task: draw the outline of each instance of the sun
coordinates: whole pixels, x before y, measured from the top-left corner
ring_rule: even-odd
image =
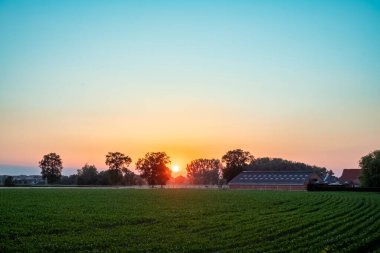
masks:
[[[180,169],[178,165],[173,165],[171,169],[171,170],[175,173],[179,172]]]

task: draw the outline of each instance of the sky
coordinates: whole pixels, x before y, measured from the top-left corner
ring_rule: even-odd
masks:
[[[45,153],[56,152],[61,156],[64,168],[79,168],[86,163],[94,164],[100,169],[105,169],[105,155],[110,151],[118,151],[130,156],[134,163],[148,152],[165,151],[181,169],[180,174],[185,174],[185,165],[196,158],[220,158],[229,150],[240,148],[249,151],[256,157],[276,157],[326,167],[339,175],[344,168],[357,168],[361,157],[380,147],[380,1],[289,0],[267,1],[220,0],[168,1],[160,0],[102,1],[70,0],[66,1],[0,0],[0,168],[30,168],[36,168]]]

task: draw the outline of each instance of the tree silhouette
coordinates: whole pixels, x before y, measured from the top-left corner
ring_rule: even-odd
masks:
[[[11,176],[7,176],[4,182],[4,186],[9,187],[13,186],[15,185],[13,179],[13,177]]]
[[[187,176],[193,184],[218,184],[220,171],[221,167],[221,162],[217,159],[198,159],[192,161],[188,164],[186,168],[187,172]]]
[[[165,185],[168,180],[170,179],[171,175],[171,171],[167,165],[171,162],[169,156],[164,152],[152,152],[146,154],[144,158],[139,159],[136,164],[136,169],[141,172],[140,176],[146,180],[150,186],[157,185]]]
[[[245,170],[258,171],[308,171],[318,173],[321,177],[325,177],[327,173],[327,169],[325,168],[314,166],[308,165],[304,163],[285,160],[281,158],[274,158],[264,157],[262,158],[256,158],[256,159],[252,161],[250,165],[244,168]]]
[[[51,153],[44,155],[43,159],[39,162],[39,167],[40,167],[42,171],[41,172],[43,179],[47,178],[48,182],[49,183],[53,183],[57,182],[60,178],[63,167],[62,165],[62,161],[59,155],[55,153]]]
[[[123,185],[136,185],[138,180],[138,178],[136,177],[138,177],[135,173],[130,170],[126,169],[124,169],[123,172],[124,173],[123,178]]]
[[[132,161],[132,159],[128,156],[124,155],[123,153],[117,152],[108,152],[108,154],[106,156],[106,165],[108,165],[111,170],[118,170],[127,169],[130,164]]]
[[[376,150],[361,158],[359,165],[361,169],[361,175],[360,177],[361,185],[365,187],[380,187],[380,150]]]
[[[96,184],[98,180],[97,175],[98,177],[98,173],[96,168],[95,165],[88,165],[87,163],[79,170],[77,170],[78,175],[77,179],[77,183],[80,185],[89,185]]]
[[[108,174],[110,181],[111,184],[117,184],[121,183],[123,178],[122,171],[129,171],[128,167],[132,161],[132,159],[128,156],[124,155],[123,153],[117,152],[108,152],[105,163],[109,166]]]
[[[235,149],[237,150],[228,151],[222,158],[222,162],[225,163],[225,167],[222,170],[223,174],[223,178],[228,182],[234,178],[236,176],[243,171],[244,167],[248,165],[254,160],[254,156],[249,153],[251,152],[240,150],[242,149]]]

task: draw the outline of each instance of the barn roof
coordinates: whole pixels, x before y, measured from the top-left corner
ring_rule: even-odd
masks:
[[[340,178],[341,181],[346,182],[354,182],[355,184],[359,184],[359,178],[361,171],[360,169],[344,169],[341,177]]]
[[[244,171],[230,181],[229,184],[252,185],[252,184],[259,185],[302,185],[315,173],[307,171]]]

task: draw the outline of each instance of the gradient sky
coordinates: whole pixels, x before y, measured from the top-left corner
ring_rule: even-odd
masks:
[[[220,158],[226,151],[237,148],[248,150],[256,157],[271,156],[332,168],[339,175],[342,168],[357,168],[360,157],[380,147],[380,1],[204,1],[104,1],[68,1],[0,1],[0,165],[36,166],[44,154],[54,151],[61,155],[65,167],[80,167],[87,162],[105,169],[105,154],[109,151],[119,151],[131,156],[134,162],[147,152],[164,151],[183,169],[190,160],[198,158]]]

